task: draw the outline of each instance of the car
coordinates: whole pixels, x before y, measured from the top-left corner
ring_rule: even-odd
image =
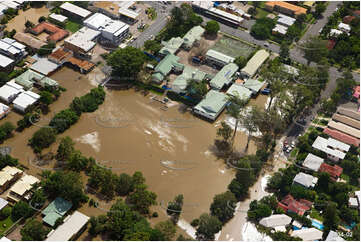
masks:
[[[265,47],[269,47],[269,43],[267,42],[265,42],[264,45]]]
[[[290,146],[286,151],[286,153],[290,153],[292,149]]]

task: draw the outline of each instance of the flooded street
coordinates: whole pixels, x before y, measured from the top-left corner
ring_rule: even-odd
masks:
[[[133,90],[124,91],[106,90],[107,94],[104,102],[96,112],[83,114],[77,123],[57,138],[69,135],[76,143],[75,147],[85,155],[94,157],[99,165],[110,168],[118,174],[125,172],[131,174],[136,171],[141,171],[146,178],[146,183],[158,196],[158,206],[154,206],[151,210],[159,212],[160,218],[152,219],[152,223],[164,219],[167,203],[179,194],[184,194],[184,202],[182,218],[188,222],[205,212],[209,212],[209,208],[215,194],[224,192],[234,175],[234,171],[227,168],[223,161],[216,158],[211,151],[216,137],[216,129],[220,125],[220,121],[227,116],[224,112],[217,122],[212,123],[202,120],[183,110],[180,104],[173,104],[167,111],[161,110],[162,104],[151,100],[152,93],[145,97]],[[47,125],[54,113],[66,108],[74,97],[83,95],[97,84],[85,76],[65,67],[50,77],[67,89],[56,102],[50,106],[51,112],[42,119],[37,125]],[[12,155],[29,168],[28,174],[36,174],[41,172],[41,168],[28,163],[29,158],[34,158],[32,151],[26,142],[39,127],[33,126],[20,133],[15,133],[14,137],[6,141],[3,145],[12,147]],[[111,204],[100,201],[99,208],[90,208],[85,204],[80,210],[88,215],[104,214]],[[237,149],[244,148],[247,138],[242,132],[238,132],[235,144]],[[22,117],[18,114],[12,113],[0,123],[10,121],[14,123]],[[260,106],[264,105],[266,98],[260,96],[250,102]],[[56,143],[42,153],[50,151],[55,153],[57,149]],[[249,152],[254,153],[257,149],[251,141]]]

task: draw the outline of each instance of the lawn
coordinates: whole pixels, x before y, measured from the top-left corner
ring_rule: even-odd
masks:
[[[254,47],[250,45],[233,38],[226,36],[222,36],[215,44],[211,49],[222,53],[229,56],[236,58],[239,56],[244,56],[242,57],[248,58],[255,51]]]
[[[310,215],[310,217],[316,219],[321,222],[323,222],[323,218],[320,214],[319,211],[314,208],[312,208]]]
[[[10,215],[7,219],[3,220],[0,221],[0,237],[2,236],[4,232],[10,228],[13,224],[14,223],[11,218],[11,217]]]
[[[257,8],[257,14],[255,18],[257,19],[266,17],[269,13],[270,14],[271,13],[260,8]]]
[[[290,155],[291,158],[295,158],[297,156],[299,149],[295,147],[291,152]]]
[[[68,20],[65,26],[65,29],[68,30],[73,33],[79,30],[82,26],[81,24]]]

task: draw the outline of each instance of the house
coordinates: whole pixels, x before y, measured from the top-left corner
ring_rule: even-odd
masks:
[[[341,22],[341,23],[338,24],[338,29],[346,33],[348,33],[352,30],[351,29],[350,25],[346,24]]]
[[[59,226],[56,230],[52,230],[47,236],[46,242],[47,241],[66,241],[75,240],[85,229],[88,222],[90,218],[87,216],[77,211],[76,211],[71,215],[67,216],[64,220],[64,223]]]
[[[328,123],[328,127],[339,131],[354,137],[359,139],[360,137],[360,133],[359,129],[356,129],[344,124],[340,122],[336,122],[332,120]]]
[[[328,128],[326,128],[322,131],[326,134],[330,136],[335,139],[347,144],[357,146],[355,147],[359,147],[360,143],[360,140],[356,138],[349,135],[343,133],[337,130],[335,130]]]
[[[345,108],[340,107],[337,109],[337,113],[344,115],[349,117],[360,121],[360,112]]]
[[[94,1],[92,4],[91,8],[95,8],[93,9],[97,12],[100,12],[114,19],[120,19],[131,24],[134,24],[137,20],[138,16],[140,15],[139,11],[131,9],[131,8],[135,3],[135,1],[124,1],[118,2],[98,1]]]
[[[0,103],[0,120],[5,117],[10,113],[10,107],[2,103]]]
[[[335,38],[342,34],[343,32],[339,30],[335,29],[331,29],[329,33],[329,37],[334,37]]]
[[[8,104],[12,103],[12,102],[20,93],[24,91],[24,90],[21,86],[17,84],[13,81],[10,81],[0,88],[0,99]]]
[[[277,34],[284,35],[287,33],[288,27],[278,24],[276,24],[274,28],[272,30],[272,34],[277,35]]]
[[[229,86],[234,79],[234,75],[237,71],[238,70],[238,66],[237,65],[233,63],[230,63],[226,65],[211,79],[210,83],[211,88],[215,89],[216,90],[220,90],[226,86]]]
[[[69,35],[69,32],[65,30],[58,27],[57,26],[47,22],[43,22],[41,23],[40,23],[30,30],[30,32],[36,35],[38,35],[44,32],[48,33],[50,35],[48,36],[47,37],[47,41],[56,42],[57,42],[63,39]]]
[[[328,233],[328,234],[325,241],[345,241],[338,233],[332,230]]]
[[[235,96],[245,100],[249,100],[251,98],[252,92],[247,88],[242,85],[234,83],[235,84],[232,84],[230,88],[227,90],[226,94],[230,95],[231,96]]]
[[[253,95],[256,95],[261,89],[265,84],[266,82],[264,81],[262,82],[255,79],[247,79],[243,84],[243,86],[247,88],[251,91]]]
[[[343,115],[335,113],[334,115],[333,113],[332,120],[333,120],[337,122],[340,122],[352,127],[356,129],[360,129],[360,121]]]
[[[90,28],[101,32],[101,36],[106,39],[110,41],[113,44],[119,45],[121,41],[122,41],[128,36],[129,32],[129,25],[117,20],[113,20],[107,16],[101,13],[95,13],[89,17],[83,22],[85,26]]]
[[[331,179],[332,179],[336,182],[341,175],[344,169],[337,165],[332,166],[326,163],[323,163],[320,167],[320,172],[324,172],[329,174]]]
[[[8,195],[7,194],[7,199],[11,201],[18,202],[21,200],[29,200],[31,197],[31,190],[34,185],[40,182],[40,180],[39,179],[35,177],[30,175],[24,174],[10,189],[10,191]]]
[[[350,148],[350,146],[346,144],[331,138],[326,139],[320,136],[318,136],[312,145],[313,148],[320,150],[326,153],[328,158],[336,162],[343,159],[346,155],[346,153]]]
[[[5,237],[0,238],[0,242],[11,242],[11,240],[4,236]]]
[[[30,35],[25,33],[19,32],[18,32],[14,35],[14,39],[23,44],[36,51],[37,50],[39,50],[43,45],[47,45],[46,44],[45,42],[33,37]]]
[[[172,54],[169,54],[161,60],[155,68],[154,72],[152,75],[152,80],[157,83],[161,83],[168,74],[174,69],[183,71],[184,67],[182,64],[178,63],[179,57]]]
[[[61,65],[67,61],[68,61],[72,54],[70,51],[67,51],[63,48],[58,48],[57,50],[53,52],[49,55],[48,54],[48,59],[53,62],[57,64]]]
[[[234,58],[217,51],[211,49],[209,50],[208,50],[205,57],[206,61],[209,65],[213,65],[217,67],[221,68],[226,65],[233,62],[236,59]]]
[[[22,112],[26,112],[27,109],[34,104],[40,99],[40,95],[30,91],[26,91],[22,93],[13,101],[14,109],[16,109]]]
[[[192,48],[195,45],[201,40],[201,37],[205,31],[205,29],[200,26],[196,26],[187,32],[183,38],[183,43],[182,47],[188,50]]]
[[[19,84],[20,85],[26,90],[28,90],[32,88],[33,87],[33,83],[40,81],[43,77],[44,79],[44,75],[38,73],[31,70],[27,70],[27,71],[23,73],[19,76],[14,79],[15,83]]]
[[[268,228],[272,228],[276,230],[277,231],[281,231],[285,232],[286,230],[285,226],[289,225],[291,223],[292,219],[292,218],[284,214],[273,214],[273,215],[261,219],[259,223],[263,226]]]
[[[177,53],[177,52],[184,42],[183,38],[178,37],[174,38],[174,37],[167,41],[162,41],[161,43],[163,46],[159,52],[159,54],[163,55],[165,56],[169,54],[173,54],[173,55]]]
[[[303,14],[307,14],[307,9],[287,2],[279,1],[270,1],[265,3],[265,7],[270,11],[275,11],[279,12],[292,16],[297,16]]]
[[[61,66],[51,61],[47,58],[37,56],[33,56],[33,58],[37,61],[30,66],[30,69],[36,72],[40,73],[45,76],[51,75],[56,70]]]
[[[8,205],[8,202],[4,199],[0,197],[0,211]]]
[[[267,59],[269,57],[269,53],[265,50],[262,49],[262,50],[257,51],[253,57],[248,61],[245,67],[241,70],[241,74],[245,76],[247,78],[251,78],[255,75],[258,70]]]
[[[87,73],[91,70],[92,70],[95,65],[95,64],[89,61],[81,59],[74,57],[70,57],[68,61],[69,64],[79,70],[82,74]]]
[[[292,195],[288,194],[290,195],[285,196],[279,203],[278,201],[278,207],[282,209],[285,213],[290,212],[296,213],[297,214],[301,216],[303,216],[305,212],[311,209],[312,207],[312,202],[309,201],[304,199],[300,199],[299,201],[295,200]]]
[[[26,47],[22,44],[13,39],[9,38],[5,38],[0,40],[0,53],[16,61],[18,61],[25,57],[27,54],[26,50],[25,49]]]
[[[182,74],[176,77],[176,78],[172,83],[172,91],[176,92],[177,93],[184,93],[186,92],[186,88],[190,80],[194,80],[198,82],[200,82],[207,78],[208,74],[192,67],[185,65]]]
[[[18,9],[20,6],[20,4],[15,1],[2,1],[1,4],[13,9]]]
[[[15,63],[16,62],[12,59],[4,55],[0,54],[0,70],[10,71],[14,65]]]
[[[293,180],[293,184],[296,184],[301,186],[305,188],[312,188],[317,184],[318,178],[308,174],[301,172],[295,176]]]
[[[210,90],[206,95],[204,99],[193,108],[193,112],[210,120],[214,121],[221,113],[224,109],[228,101],[227,100],[227,96],[223,93],[214,90]]]
[[[95,42],[97,38],[101,33],[100,31],[94,30],[87,27],[84,27],[79,30],[64,40],[64,48],[74,52],[74,53],[82,55],[87,55],[89,51],[93,49],[96,44],[96,42]]]
[[[349,16],[345,16],[342,21],[344,24],[349,24],[357,17],[353,16],[347,15]]]
[[[49,15],[49,19],[52,20],[57,23],[64,24],[67,22],[68,19],[69,18],[60,14],[53,13]]]
[[[348,206],[351,208],[358,208],[359,206],[359,204],[357,198],[354,197],[350,197],[348,201]]]
[[[286,26],[287,28],[291,26],[295,23],[296,19],[282,14],[278,14],[278,16],[277,23],[281,25]]]
[[[82,20],[88,17],[93,13],[91,12],[74,4],[67,2],[66,2],[59,6],[62,11],[63,15],[67,16],[70,18],[74,18],[80,20]]]
[[[15,167],[7,166],[0,170],[0,194],[7,190],[14,182],[22,176],[23,172],[23,171]]]
[[[324,159],[312,154],[313,153],[309,153],[305,159],[302,165],[307,168],[309,169],[317,172],[320,168],[320,166],[324,163]]]
[[[57,219],[61,218],[71,209],[72,205],[72,203],[60,197],[58,197],[54,200],[43,210],[41,212],[44,217],[43,217],[42,221],[52,227],[55,225]]]
[[[296,230],[292,231],[291,236],[294,237],[298,237],[302,239],[304,241],[312,241],[321,240],[322,238],[323,232],[315,228],[304,228],[306,229]]]

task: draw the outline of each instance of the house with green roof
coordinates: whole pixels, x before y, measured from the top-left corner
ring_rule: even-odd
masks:
[[[24,89],[28,90],[32,88],[34,83],[40,81],[43,77],[44,79],[44,75],[38,73],[31,70],[27,70],[27,71],[23,73],[19,76],[15,78],[15,83],[16,83],[24,87]]]
[[[179,63],[178,64],[179,57],[172,54],[169,54],[161,60],[155,68],[154,72],[152,75],[152,81],[156,82],[157,83],[161,83],[165,78],[172,70],[173,69],[177,71],[182,71],[184,67],[185,66]]]
[[[193,108],[193,112],[210,120],[214,121],[219,116],[226,106],[227,102],[228,102],[226,94],[214,90],[210,90],[202,101]]]
[[[43,218],[43,222],[53,227],[54,226],[57,219],[61,218],[71,209],[72,205],[72,203],[60,197],[58,197],[52,202],[41,212],[44,217]]]
[[[238,66],[237,65],[233,63],[230,63],[226,65],[214,76],[210,82],[210,86],[214,89],[217,90],[221,90],[224,86],[228,86],[233,80],[234,75],[237,71],[238,70]]]
[[[57,82],[54,80],[48,77],[44,77],[44,78],[39,81],[41,82],[39,82],[42,87],[48,86],[55,87],[59,86],[58,82]]]
[[[184,69],[181,75],[177,76],[177,78],[173,81],[172,86],[172,91],[176,92],[177,93],[185,93],[187,85],[190,80],[194,80],[198,82],[200,82],[207,78],[208,76],[208,74],[192,67],[188,66],[184,66]]]
[[[187,50],[191,49],[193,46],[201,40],[201,38],[205,31],[205,29],[200,26],[196,26],[187,32],[183,38],[184,41],[182,47],[186,49]]]
[[[231,96],[239,97],[240,99],[249,100],[251,98],[252,92],[247,88],[242,85],[234,83],[235,84],[232,84],[230,88],[227,90],[226,94],[230,95]]]
[[[159,52],[161,55],[176,54],[176,53],[182,45],[184,41],[183,38],[179,37],[174,38],[174,37],[167,41],[162,41],[161,43],[163,46]]]
[[[254,79],[247,79],[244,83],[243,85],[244,87],[249,89],[252,93],[253,95],[257,94],[260,90],[265,84],[265,81],[261,81]]]

